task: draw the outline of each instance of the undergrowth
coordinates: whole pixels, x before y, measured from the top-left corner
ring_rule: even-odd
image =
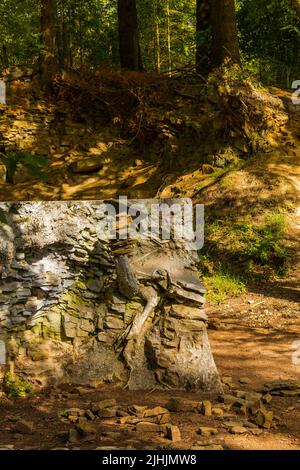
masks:
[[[18,376],[13,376],[10,372],[6,372],[4,376],[3,382],[3,386],[4,390],[8,397],[22,397],[27,395],[28,394],[33,394],[33,390],[32,386]]]
[[[266,215],[261,225],[246,221],[235,221],[222,219],[206,224],[206,243],[199,256],[199,262],[200,273],[204,280],[208,289],[208,299],[216,303],[220,303],[230,296],[235,296],[245,292],[246,287],[249,282],[279,278],[287,275],[291,259],[291,253],[286,244],[285,236],[287,224],[285,211],[279,209]]]
[[[213,303],[220,304],[227,300],[228,297],[235,297],[247,292],[246,285],[240,278],[229,273],[224,272],[220,272],[209,276],[204,276],[204,284],[207,290],[206,297],[208,301]]]
[[[45,168],[48,164],[48,157],[40,155],[33,155],[24,151],[16,149],[9,149],[6,154],[1,157],[7,169],[8,182],[13,183],[15,174],[19,165],[23,165],[33,176],[43,181],[46,179],[46,175]]]

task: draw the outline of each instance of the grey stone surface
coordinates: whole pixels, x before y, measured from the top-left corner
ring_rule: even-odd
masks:
[[[159,301],[149,315],[138,337],[131,338],[128,334],[132,321],[143,312],[146,297],[127,298],[120,292],[115,261],[111,248],[111,242],[104,239],[101,229],[103,218],[100,201],[81,202],[47,202],[1,203],[0,207],[6,218],[6,224],[0,224],[0,337],[5,343],[9,360],[13,360],[16,366],[45,384],[65,380],[82,383],[91,381],[125,383],[132,389],[158,387],[220,391],[220,381],[210,348],[207,333],[207,317],[204,311],[204,290],[197,274],[197,254],[178,242],[171,241],[163,244],[149,240],[140,240],[127,258],[139,285],[146,291],[155,293]]]

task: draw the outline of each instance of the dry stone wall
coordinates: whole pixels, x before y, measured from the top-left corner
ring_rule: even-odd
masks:
[[[140,335],[130,340],[126,336],[135,317],[143,311],[146,302],[138,295],[130,299],[120,293],[116,266],[110,241],[104,239],[100,228],[103,217],[102,201],[84,202],[46,202],[2,203],[0,209],[0,339],[5,346],[7,363],[13,363],[20,373],[43,385],[60,381],[69,381],[78,383],[97,382],[114,382],[135,389],[155,386],[220,391],[220,383],[207,336],[207,318],[203,308],[203,289],[197,275],[197,255],[172,241],[162,245],[142,239],[128,256],[130,265],[140,285],[156,291],[158,300],[156,307],[149,316]],[[159,271],[161,276],[153,276]]]

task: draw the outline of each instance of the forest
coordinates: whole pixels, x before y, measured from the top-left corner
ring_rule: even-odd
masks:
[[[199,73],[205,74],[214,65],[219,65],[221,58],[215,52],[219,42],[229,38],[222,38],[221,23],[231,29],[234,36],[233,5],[229,6],[225,17],[218,12],[227,2],[176,0],[142,0],[118,2],[114,0],[90,0],[79,2],[75,0],[40,2],[32,0],[17,1],[2,0],[0,10],[0,24],[1,62],[3,67],[17,65],[31,66],[36,63],[43,49],[41,38],[41,4],[45,3],[43,24],[45,29],[49,27],[49,31],[52,36],[55,60],[60,69],[67,67],[78,69],[84,67],[96,68],[107,66],[117,69],[121,66],[127,69],[161,72],[171,72],[179,68],[195,66],[195,60]],[[299,2],[295,0],[237,0],[236,5],[236,18],[240,48],[239,60],[250,75],[265,84],[277,84],[290,89],[292,77],[299,75]],[[48,40],[44,37],[44,48]],[[119,50],[119,30],[121,46]],[[209,12],[211,2],[211,15]]]
[[[164,453],[214,451],[300,450],[299,207],[300,147],[300,0],[2,0],[0,9],[0,451],[96,450],[100,453],[147,451]]]

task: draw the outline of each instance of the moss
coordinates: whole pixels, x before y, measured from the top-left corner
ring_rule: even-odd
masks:
[[[62,296],[61,303],[66,302],[68,306],[68,307],[84,305],[92,305],[93,303],[92,301],[83,298],[81,293],[77,291],[72,289],[73,290],[69,290],[63,297]]]
[[[134,301],[131,301],[127,303],[126,304],[126,311],[135,311],[139,309],[140,309],[140,308],[142,304],[141,302],[136,301],[132,300]]]
[[[83,280],[78,279],[74,282],[73,287],[74,288],[82,289],[84,290],[86,289],[86,285]]]

